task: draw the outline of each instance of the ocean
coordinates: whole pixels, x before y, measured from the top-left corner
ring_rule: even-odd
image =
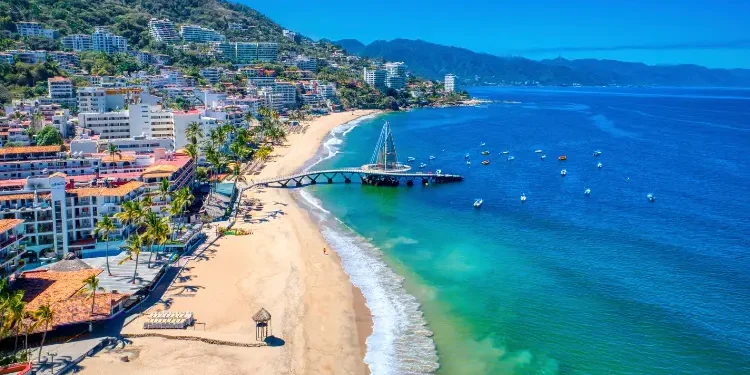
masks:
[[[375,321],[365,360],[375,375],[435,373],[439,375],[480,374],[750,374],[750,198],[745,189],[750,187],[750,90],[661,88],[477,88],[469,90],[474,97],[491,101],[481,106],[421,109],[362,119],[334,130],[311,168],[354,167],[369,162],[384,121],[390,121],[400,161],[412,156],[429,171],[463,174],[464,182],[439,185],[391,188],[344,184],[310,186],[296,191],[321,223],[323,234],[341,256],[344,268],[364,294]],[[480,209],[471,206],[477,197],[485,201]],[[472,165],[464,162],[468,152]]]

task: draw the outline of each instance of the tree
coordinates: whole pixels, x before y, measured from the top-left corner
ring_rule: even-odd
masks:
[[[105,254],[107,271],[109,276],[112,276],[110,269],[108,254],[109,238],[109,234],[116,230],[115,224],[110,215],[104,215],[96,224],[95,228],[92,233],[95,236],[100,236],[106,243]]]
[[[36,137],[36,144],[41,146],[52,145],[62,145],[63,141],[62,137],[58,130],[54,127],[50,126],[44,126],[38,133]]]
[[[95,309],[95,297],[97,291],[102,292],[106,290],[99,285],[99,279],[97,279],[96,275],[93,274],[83,280],[84,284],[84,288],[83,288],[81,293],[86,294],[90,294],[92,300],[91,309],[91,313],[93,316]]]
[[[168,237],[169,231],[169,226],[167,222],[168,218],[162,218],[153,212],[149,212],[144,219],[144,223],[146,230],[145,235],[145,241],[149,246],[149,257],[147,265],[150,268],[153,251],[153,245],[156,243],[163,244]]]
[[[203,136],[202,130],[198,122],[192,121],[194,122],[189,123],[186,132],[186,136],[188,139],[190,144],[197,145],[199,138],[202,138]]]
[[[142,235],[135,233],[128,240],[124,248],[128,255],[128,256],[122,259],[119,264],[123,263],[130,260],[135,261],[134,273],[132,279],[131,283],[135,284],[137,273],[138,261],[141,250],[144,243],[144,239]]]
[[[138,225],[143,216],[143,210],[142,206],[140,202],[130,200],[132,201],[127,201],[122,204],[122,211],[115,214],[115,218],[119,219],[124,225],[129,225],[133,224]]]
[[[41,360],[41,355],[44,345],[46,339],[46,335],[48,331],[50,326],[54,320],[55,312],[51,307],[49,302],[39,306],[33,315],[38,324],[44,324],[44,331],[38,354],[38,362],[42,361]]]
[[[18,291],[11,293],[6,297],[8,302],[3,305],[6,305],[9,313],[7,323],[7,329],[13,328],[15,332],[15,337],[14,352],[17,352],[18,348],[18,337],[24,315],[26,304],[23,300],[24,293],[23,289]]]
[[[179,204],[181,208],[181,212],[184,217],[184,211],[191,206],[195,198],[191,193],[189,188],[184,187],[177,191],[175,195],[175,199]]]
[[[119,156],[120,160],[122,158],[122,154],[118,146],[112,143],[108,143],[107,146],[107,152],[109,155],[111,160],[114,160],[115,155]]]
[[[164,202],[165,206],[167,202],[167,198],[170,194],[170,189],[171,187],[170,182],[167,178],[163,178],[160,183],[159,189],[159,193],[163,202]]]

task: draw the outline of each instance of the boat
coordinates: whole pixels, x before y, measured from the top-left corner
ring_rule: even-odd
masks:
[[[653,194],[649,193],[648,195],[647,193],[647,198],[650,202],[654,202],[655,200],[655,198]]]
[[[588,196],[590,195],[591,191],[589,188],[586,188],[584,192],[585,195]]]
[[[415,160],[415,158],[413,157],[408,157],[407,160],[407,162],[411,162]]]
[[[542,154],[544,155],[541,155],[540,159],[543,160],[546,158],[546,155]]]
[[[490,161],[489,160],[485,160],[481,162],[483,163],[481,164],[486,165],[490,164]]]
[[[419,168],[425,168],[427,165],[425,163],[421,163],[419,166]]]
[[[597,165],[597,168],[601,169],[603,165],[602,164],[600,161]]]
[[[514,160],[516,158],[513,156],[508,156],[507,160],[510,161]]]
[[[566,155],[562,155],[558,157],[558,160],[561,161],[565,161],[567,159]]]
[[[466,162],[467,165],[471,165],[471,163],[468,159]]]
[[[527,198],[523,192],[520,198],[520,199],[522,203],[526,201]]]
[[[507,151],[503,151],[502,154],[509,154],[509,151],[505,150]]]
[[[429,156],[429,160],[434,160],[437,158],[434,156]]]
[[[483,147],[487,144],[483,142],[482,142],[480,145],[480,147]]]
[[[465,159],[469,159],[470,157],[471,156],[467,153],[466,155],[465,153]]]
[[[542,150],[538,149],[539,150],[535,150],[535,153],[542,153]]]
[[[476,208],[480,208],[483,203],[483,200],[481,199],[476,199],[473,205],[475,209]]]
[[[488,155],[489,153],[489,151],[485,151],[487,150],[483,151],[480,153],[483,155]]]
[[[438,169],[434,172],[439,175],[443,174],[442,173],[442,170],[440,169]]]
[[[563,169],[560,173],[563,177],[567,175],[567,170]]]
[[[601,155],[602,152],[599,150],[597,150],[593,152],[593,156],[596,156],[594,157]]]

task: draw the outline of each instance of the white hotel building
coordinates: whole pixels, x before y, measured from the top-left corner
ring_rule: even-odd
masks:
[[[149,22],[149,31],[151,35],[155,40],[169,44],[174,43],[178,43],[180,39],[175,26],[169,19],[161,19],[152,18]]]
[[[92,39],[90,35],[82,34],[74,34],[72,35],[66,36],[61,39],[61,42],[64,48],[70,50],[77,52],[84,51],[92,51]]]
[[[452,74],[446,74],[444,80],[444,90],[446,93],[450,93],[455,92],[455,81],[456,77]]]
[[[212,29],[208,28],[204,28],[200,26],[194,25],[184,25],[180,27],[180,34],[184,42],[204,43],[211,42],[219,42],[224,40],[224,36],[216,31]]]

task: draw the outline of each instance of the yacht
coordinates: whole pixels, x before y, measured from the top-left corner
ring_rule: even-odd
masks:
[[[543,160],[546,158],[546,155],[542,154],[544,155],[541,155],[540,159]]]
[[[442,170],[441,169],[438,169],[434,172],[438,175],[441,175],[442,174]]]
[[[599,150],[597,150],[593,152],[593,156],[597,156],[601,155],[602,152]]]
[[[655,200],[655,198],[653,194],[649,193],[647,196],[647,198],[650,202],[654,202]]]
[[[584,192],[585,195],[588,196],[590,195],[591,191],[589,188],[586,188]]]
[[[476,199],[473,205],[475,209],[476,208],[480,208],[483,203],[483,200],[481,199]]]
[[[503,154],[509,154],[509,151],[506,150],[501,153]]]
[[[601,169],[603,165],[602,164],[600,161],[597,165],[597,168]]]
[[[507,160],[510,161],[514,160],[516,158],[513,156],[508,156]]]
[[[542,153],[542,150],[540,149],[536,150],[535,149],[535,153]]]
[[[490,161],[489,160],[485,160],[481,162],[483,163],[481,164],[486,165],[490,164]]]
[[[558,157],[559,162],[560,161],[564,161],[568,159],[567,158],[566,155],[562,155]]]
[[[429,160],[434,160],[437,158],[434,156],[429,156]]]
[[[526,201],[527,198],[523,192],[520,198],[520,199],[522,203]]]
[[[560,173],[563,177],[567,175],[567,170],[563,169]]]
[[[480,147],[483,147],[487,144],[483,142],[482,142],[480,145]]]
[[[489,151],[485,151],[487,150],[483,151],[480,153],[483,155],[488,155],[489,153]]]
[[[469,159],[470,157],[471,156],[467,153],[466,155],[465,153],[465,159]]]
[[[407,160],[407,162],[411,162],[415,160],[415,157],[408,157]]]
[[[421,163],[419,166],[419,168],[425,168],[427,165],[425,163]]]
[[[466,163],[467,165],[471,165],[471,161],[469,160],[467,160]]]

